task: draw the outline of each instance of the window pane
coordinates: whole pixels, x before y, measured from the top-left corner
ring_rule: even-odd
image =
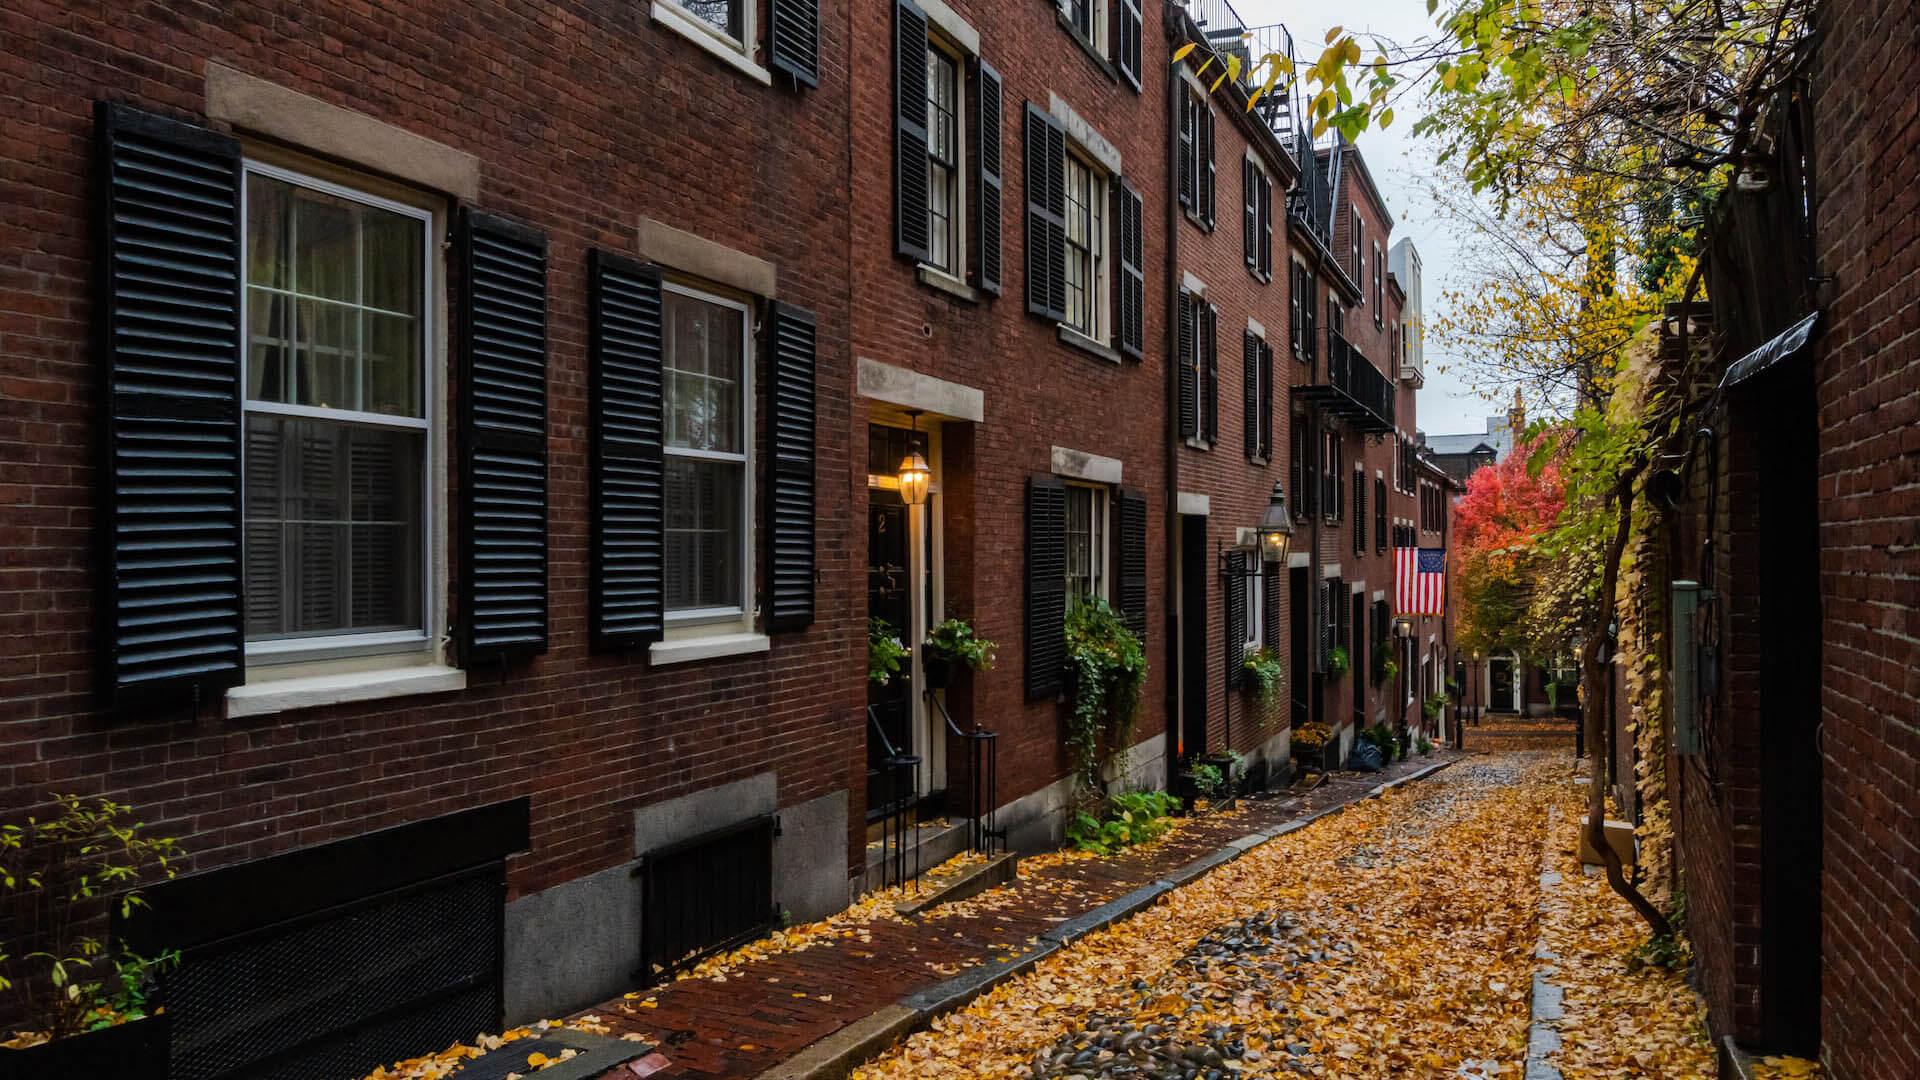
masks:
[[[254,640],[336,633],[421,629],[423,504],[420,483],[425,433],[254,413],[249,415],[246,453],[247,635]]]
[[[1099,492],[1090,488],[1071,486],[1066,488],[1066,588],[1069,606],[1074,606],[1086,598],[1103,594],[1104,527],[1104,500]]]
[[[737,41],[744,37],[741,25],[741,0],[679,0],[680,6],[704,22]]]
[[[669,397],[667,442],[672,447],[728,453],[744,453],[741,387],[744,359],[744,313],[737,309],[668,290],[664,295],[667,340],[665,344],[666,386]]]
[[[667,514],[665,584],[668,610],[715,607],[743,607],[740,566],[743,464],[670,456],[665,461]]]

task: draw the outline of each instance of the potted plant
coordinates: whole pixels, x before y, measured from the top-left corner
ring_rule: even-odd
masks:
[[[1338,754],[1338,741],[1332,737],[1331,731],[1325,724],[1305,724],[1293,730],[1290,742],[1290,749],[1293,759],[1307,762],[1322,772],[1332,772],[1338,763],[1333,759]]]
[[[1423,715],[1430,721],[1435,720],[1450,701],[1448,694],[1444,692],[1436,692],[1423,700],[1422,707]]]
[[[968,622],[957,618],[950,618],[937,625],[923,644],[922,669],[930,689],[942,689],[948,686],[956,664],[971,672],[985,670],[994,666],[996,646],[994,642],[978,637]]]
[[[151,999],[153,982],[162,969],[178,959],[176,952],[146,959],[104,934],[113,917],[124,919],[145,903],[137,887],[143,879],[174,876],[175,840],[148,836],[127,805],[55,794],[56,815],[0,827],[0,909],[17,914],[36,935],[0,952],[0,992],[6,1012],[17,1016],[26,1029],[0,1044],[0,1074],[34,1080],[85,1076],[91,1080],[167,1076],[169,1043],[164,1015]]]
[[[887,620],[877,617],[869,617],[869,655],[868,678],[874,685],[885,686],[900,672],[900,664],[909,654],[897,631]]]
[[[1399,674],[1398,664],[1393,658],[1393,650],[1389,641],[1381,641],[1374,646],[1375,668],[1373,681],[1377,685],[1394,680]]]
[[[1267,648],[1259,648],[1245,655],[1242,667],[1248,682],[1244,683],[1252,688],[1257,702],[1264,708],[1272,705],[1276,700],[1279,690],[1285,683],[1286,668],[1274,652]]]
[[[1342,646],[1333,646],[1329,651],[1327,659],[1327,676],[1329,680],[1337,680],[1345,675],[1349,669],[1350,661],[1348,651]]]

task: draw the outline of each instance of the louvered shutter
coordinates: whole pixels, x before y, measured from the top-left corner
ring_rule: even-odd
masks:
[[[1263,340],[1260,345],[1260,357],[1259,448],[1260,456],[1271,463],[1274,453],[1274,355],[1272,347]]]
[[[769,561],[770,627],[775,630],[802,629],[813,622],[815,611],[815,536],[816,318],[812,311],[780,301],[771,305],[769,336],[772,356],[771,385],[769,514],[771,545]]]
[[[104,352],[106,475],[103,479],[102,660],[105,686],[115,707],[211,698],[244,681],[240,335],[241,287],[240,148],[233,138],[126,107],[102,102],[95,110],[101,175],[97,320]]]
[[[1203,436],[1210,444],[1218,441],[1219,385],[1217,334],[1218,309],[1209,305],[1206,310],[1202,327],[1203,394],[1201,400]]]
[[[1204,145],[1201,152],[1204,160],[1204,176],[1201,180],[1201,196],[1203,204],[1203,218],[1208,229],[1213,229],[1216,222],[1216,160],[1215,119],[1209,102],[1201,102],[1201,133],[1204,138]]]
[[[1259,432],[1259,358],[1260,340],[1250,331],[1243,331],[1243,447],[1247,458],[1256,458],[1260,453]]]
[[[1065,642],[1064,637],[1066,555],[1065,546],[1065,486],[1058,477],[1044,474],[1029,477],[1027,492],[1027,589],[1025,679],[1027,700],[1049,699],[1061,693],[1064,687]]]
[[[769,51],[768,68],[791,77],[798,86],[818,87],[818,57],[819,19],[818,0],[770,0]]]
[[[1226,664],[1229,686],[1240,686],[1244,677],[1246,611],[1247,601],[1246,553],[1239,550],[1227,551],[1226,612]]]
[[[661,275],[659,269],[596,250],[590,254],[589,347],[591,507],[590,631],[595,649],[632,649],[661,638],[664,627],[663,353]]]
[[[1144,641],[1147,633],[1148,548],[1147,534],[1148,530],[1146,498],[1137,492],[1123,490],[1118,497],[1119,517],[1119,592],[1120,610],[1129,628]]]
[[[1257,184],[1258,198],[1257,214],[1260,234],[1258,238],[1259,247],[1257,268],[1263,279],[1272,280],[1272,238],[1273,230],[1272,207],[1272,182],[1261,172]]]
[[[977,243],[975,262],[976,285],[984,292],[997,296],[1003,291],[1003,239],[1002,234],[1004,185],[1003,146],[1003,81],[996,71],[985,62],[976,60],[974,64],[976,113],[974,126],[976,173],[976,203],[975,210]]]
[[[1264,567],[1266,574],[1262,592],[1263,608],[1263,643],[1266,648],[1277,655],[1281,653],[1280,630],[1283,625],[1281,584],[1288,578],[1287,568],[1279,562],[1265,562]]]
[[[1191,90],[1183,88],[1180,94],[1180,106],[1177,160],[1178,182],[1178,201],[1181,206],[1197,213],[1198,209],[1195,187],[1197,152],[1197,117],[1198,103]]]
[[[1120,270],[1117,289],[1118,343],[1120,352],[1135,359],[1144,359],[1144,291],[1143,202],[1140,194],[1122,181],[1116,183],[1119,229]]]
[[[546,367],[546,237],[518,224],[469,210],[464,214],[461,235],[461,366],[459,389],[461,427],[459,655],[466,666],[523,659],[546,651],[548,633]]]
[[[1324,675],[1328,670],[1329,653],[1334,641],[1332,583],[1331,579],[1322,579],[1317,583],[1316,600],[1316,642],[1313,671]]]
[[[1248,268],[1255,268],[1258,263],[1255,248],[1256,239],[1258,198],[1255,189],[1257,173],[1251,160],[1243,159],[1242,166],[1243,218],[1243,260]]]
[[[896,254],[920,263],[930,259],[927,68],[928,20],[923,11],[909,0],[895,0],[894,9],[894,201]]]
[[[1178,391],[1179,395],[1178,410],[1179,435],[1183,438],[1197,438],[1200,432],[1200,420],[1198,390],[1198,303],[1191,295],[1183,292],[1177,300]]]
[[[1025,111],[1025,190],[1026,212],[1025,249],[1027,311],[1057,321],[1065,318],[1065,131],[1050,117],[1029,102]]]
[[[1366,529],[1367,523],[1365,507],[1366,492],[1364,473],[1356,471],[1354,479],[1353,498],[1354,518],[1352,530],[1353,538],[1353,550],[1356,555],[1364,554],[1366,546]]]
[[[1386,485],[1384,479],[1376,479],[1374,486],[1375,509],[1374,515],[1376,552],[1386,551],[1388,537]]]
[[[1120,0],[1117,8],[1115,22],[1114,60],[1122,76],[1136,91],[1140,91],[1143,85],[1141,79],[1143,17],[1139,0]]]

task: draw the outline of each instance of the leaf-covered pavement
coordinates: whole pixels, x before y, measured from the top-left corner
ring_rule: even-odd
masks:
[[[1515,753],[1472,761],[1265,845],[1107,931],[1086,937],[855,1072],[856,1080],[905,1080],[936,1077],[1226,1080],[1230,1077],[1518,1077],[1525,1057],[1533,948],[1540,930],[1538,871],[1550,804],[1572,787],[1565,757]]]

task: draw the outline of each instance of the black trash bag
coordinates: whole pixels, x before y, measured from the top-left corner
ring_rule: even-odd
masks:
[[[1384,758],[1380,750],[1369,741],[1362,739],[1356,741],[1349,755],[1348,768],[1353,771],[1372,773],[1381,771],[1385,766]]]

